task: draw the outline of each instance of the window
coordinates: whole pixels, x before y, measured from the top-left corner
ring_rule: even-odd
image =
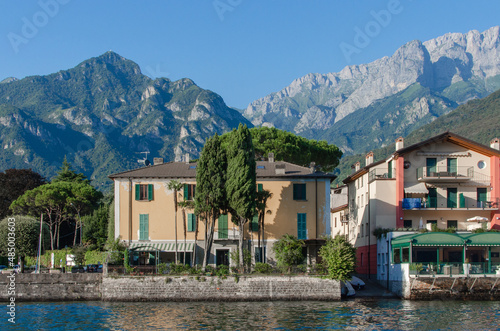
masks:
[[[388,178],[393,178],[393,170],[392,168],[393,162],[392,160],[388,162]]]
[[[407,246],[406,248],[402,248],[402,261],[403,263],[408,262],[409,262],[409,249]]]
[[[257,169],[265,169],[265,166],[263,165],[257,165]]]
[[[477,188],[477,207],[479,208],[483,208],[488,206],[486,206],[487,196],[487,189],[485,188]]]
[[[393,251],[393,263],[401,263],[401,249],[399,248],[394,248]]]
[[[265,246],[263,247],[255,247],[255,262],[261,262],[265,263],[266,259],[266,248]]]
[[[448,220],[447,223],[447,228],[453,228],[457,229],[458,227],[458,221],[456,220]]]
[[[228,237],[228,215],[226,214],[224,215],[220,215],[218,221],[218,238],[221,239],[227,239]]]
[[[447,208],[457,208],[457,188],[447,188]]]
[[[478,162],[477,165],[479,169],[483,169],[487,166],[486,165],[485,161],[482,161],[482,160]]]
[[[337,217],[334,218],[335,222],[335,229],[337,226]]]
[[[196,185],[194,184],[184,184],[184,200],[194,200],[195,193],[195,189]]]
[[[360,256],[360,266],[363,266],[363,253],[361,253]]]
[[[263,184],[257,184],[257,192],[262,192],[263,190]]]
[[[153,193],[154,191],[153,184],[136,184],[135,187],[135,200],[140,201],[149,201],[153,200]]]
[[[360,206],[363,206],[364,204],[364,195],[361,195],[361,201]]]
[[[456,176],[457,170],[457,159],[455,158],[447,158],[447,172],[450,174],[455,174]]]
[[[188,216],[188,227],[187,231],[190,232],[194,232],[196,229],[196,215],[191,213],[189,213]]]
[[[412,228],[412,220],[404,220],[404,228]]]
[[[360,187],[363,187],[363,176],[361,176],[360,179]]]
[[[437,208],[437,189],[435,188],[428,188],[428,208]]]
[[[139,240],[149,240],[149,215],[147,214],[140,214],[139,221]]]
[[[435,177],[437,160],[436,158],[427,158],[426,161],[426,173],[427,177]]]
[[[258,214],[254,216],[253,217],[250,224],[250,230],[253,232],[257,232],[259,229],[259,218]]]
[[[293,200],[306,200],[306,184],[293,184]]]
[[[364,235],[364,224],[361,224],[361,232],[360,236],[363,237]]]
[[[298,236],[297,234],[298,239],[303,240],[307,239],[307,230],[306,213],[298,213],[297,216],[297,222]]]

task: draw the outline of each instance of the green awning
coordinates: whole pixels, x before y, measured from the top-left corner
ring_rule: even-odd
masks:
[[[465,238],[467,241],[467,246],[500,246],[500,232],[486,232],[482,233],[478,233],[465,236]]]
[[[430,246],[434,247],[441,246],[463,246],[465,241],[461,236],[456,234],[443,232],[429,232],[427,233],[422,233],[410,235],[406,235],[399,237],[395,238],[391,241],[392,247],[404,247],[412,245],[413,246]]]
[[[136,251],[152,251],[171,252],[175,252],[175,243],[154,243],[140,242],[130,243],[129,250]],[[194,247],[194,243],[186,243],[186,245],[183,243],[177,243],[177,252],[192,252]]]

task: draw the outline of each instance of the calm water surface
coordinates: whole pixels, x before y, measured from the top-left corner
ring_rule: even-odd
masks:
[[[87,302],[59,303],[22,303],[17,306],[15,326],[8,322],[4,304],[0,330],[143,330],[148,329],[171,330],[256,330],[331,329],[354,330],[359,329],[382,330],[500,330],[500,302],[464,302],[448,301],[414,302],[395,300],[367,300],[357,299],[352,301],[332,302],[261,302],[215,303],[211,302],[179,303],[164,302],[160,303]]]

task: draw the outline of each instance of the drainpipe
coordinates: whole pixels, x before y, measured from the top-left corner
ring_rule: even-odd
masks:
[[[128,239],[129,243],[129,247],[130,247],[132,239],[132,207],[133,199],[132,201],[133,194],[133,190],[132,181],[130,177],[129,180],[129,188],[130,186],[129,195],[129,237]]]

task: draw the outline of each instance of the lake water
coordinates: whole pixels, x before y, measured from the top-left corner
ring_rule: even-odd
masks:
[[[16,308],[16,325],[8,323],[4,305],[0,330],[142,330],[147,329],[170,330],[257,330],[330,329],[353,330],[357,329],[384,330],[500,330],[500,302],[469,302],[447,301],[415,302],[397,300],[367,299],[355,299],[341,302],[239,302],[233,303],[197,302],[183,303],[163,302],[147,303],[101,302],[30,303],[21,303]]]

